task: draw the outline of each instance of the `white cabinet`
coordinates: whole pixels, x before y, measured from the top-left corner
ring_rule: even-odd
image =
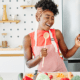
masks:
[[[0,57],[0,73],[3,72],[7,73],[8,71],[8,73],[11,72],[11,73],[16,72],[24,72],[24,56],[20,56],[22,57]]]

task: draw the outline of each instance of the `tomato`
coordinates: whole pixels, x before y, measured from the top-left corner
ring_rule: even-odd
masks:
[[[49,76],[50,80],[53,78],[53,75],[51,75]]]
[[[59,80],[69,80],[69,78],[62,78]]]

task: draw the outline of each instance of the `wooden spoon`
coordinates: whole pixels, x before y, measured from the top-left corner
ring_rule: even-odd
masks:
[[[45,32],[43,36],[44,36],[45,39],[45,43],[44,48],[46,48],[46,41],[49,37],[49,33],[47,32]],[[44,56],[43,59],[42,66],[43,68],[44,60]]]

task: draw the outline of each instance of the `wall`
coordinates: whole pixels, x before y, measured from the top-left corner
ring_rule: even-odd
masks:
[[[1,45],[2,37],[1,33],[8,33],[7,37],[8,45],[12,47],[16,47],[23,44],[23,40],[24,36],[31,32],[35,29],[35,10],[36,12],[35,8],[28,8],[24,9],[19,6],[24,5],[28,2],[21,0],[0,0],[0,20],[2,20],[3,10],[3,5],[6,4],[6,8],[8,19],[8,20],[12,20],[12,15],[17,15],[17,20],[20,20],[20,23],[16,24],[17,23],[0,23],[0,39],[1,37],[0,41],[0,45]],[[3,1],[5,2],[2,2]]]
[[[6,8],[7,14],[9,20],[12,20],[12,15],[17,15],[17,20],[20,20],[20,23],[16,24],[17,23],[0,23],[0,39],[1,37],[0,41],[0,45],[1,45],[2,37],[1,33],[8,33],[7,37],[8,45],[12,46],[10,47],[15,47],[19,45],[22,45],[23,44],[23,40],[24,36],[35,30],[36,23],[35,16],[36,11],[34,7],[32,8],[27,8],[23,9],[19,6],[24,5],[28,4],[27,3],[27,0],[0,0],[0,20],[2,20],[3,10],[3,5],[6,4]],[[59,14],[60,15],[56,16],[55,21],[55,25],[54,23],[53,27],[61,30],[62,32],[62,24],[61,23],[62,19],[61,16],[62,18],[61,13],[62,15],[61,11],[61,7],[60,3],[61,5],[61,0],[59,0]],[[33,0],[33,4],[35,4],[37,1],[38,0]],[[55,1],[56,3],[56,0]],[[2,2],[3,1],[5,2]]]

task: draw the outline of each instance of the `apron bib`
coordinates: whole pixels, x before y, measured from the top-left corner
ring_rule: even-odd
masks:
[[[43,58],[41,61],[38,66],[38,71],[41,72],[67,72],[67,70],[63,61],[60,57],[58,53],[57,45],[56,44],[54,40],[50,41],[53,43],[50,45],[46,45],[46,47],[48,50],[47,51],[48,55],[45,57],[44,58],[44,63],[42,68],[42,62]],[[35,55],[35,57],[39,55],[42,48],[44,48],[44,46],[37,46],[37,31],[36,29],[34,38],[35,42],[35,46],[33,47],[33,51]],[[55,39],[52,37],[52,34],[50,30],[49,31],[49,32],[51,39]]]

